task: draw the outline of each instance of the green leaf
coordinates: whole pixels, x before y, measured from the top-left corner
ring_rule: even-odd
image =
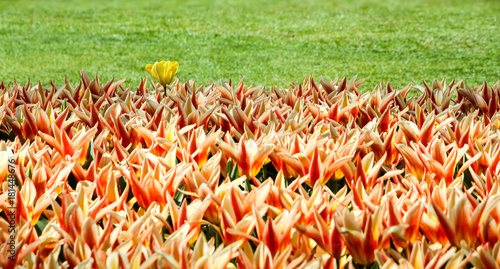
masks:
[[[472,187],[472,180],[473,182],[472,176],[469,170],[470,169],[466,169],[463,173],[463,185],[465,189],[468,189]]]
[[[66,99],[63,99],[63,102],[61,104],[60,110],[63,111],[67,108],[67,104]]]
[[[238,165],[234,165],[234,166],[231,171],[230,174],[230,179],[233,180],[237,179],[239,176],[239,170]]]
[[[89,147],[87,153],[86,161],[83,165],[82,167],[85,169],[88,169],[92,163],[95,158],[94,150],[93,141],[90,141]]]
[[[245,190],[246,192],[250,192],[251,190],[250,181],[251,180],[247,179],[245,181]]]
[[[30,167],[28,167],[27,173],[27,177],[31,179],[32,179],[32,168]]]
[[[38,236],[40,236],[49,222],[44,213],[43,215],[43,212],[39,219],[35,225],[35,228],[37,232]]]
[[[174,196],[174,200],[179,206],[182,205],[182,201],[184,200],[185,196],[185,194],[177,190]],[[181,190],[185,190],[185,187],[182,185],[180,185],[179,188]]]
[[[232,171],[233,167],[233,161],[231,157],[226,164],[226,169],[224,170],[230,173]]]

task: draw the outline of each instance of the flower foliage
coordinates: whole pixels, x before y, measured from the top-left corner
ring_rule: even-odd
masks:
[[[192,80],[182,84],[177,80],[163,91],[144,80],[135,88],[123,87],[124,80],[101,83],[97,76],[92,80],[83,71],[80,83],[75,88],[66,81],[62,86],[0,84],[0,158],[3,162],[12,153],[16,164],[15,259],[9,259],[8,185],[2,183],[0,193],[0,268],[55,268],[340,268],[377,265],[383,268],[453,268],[457,267],[500,268],[500,91],[499,82],[492,86],[485,84],[471,88],[462,81],[437,81],[395,89],[389,83],[376,85],[373,90],[362,93],[359,88],[363,81],[356,78],[317,82],[310,78],[286,88],[276,89],[229,83],[197,85]],[[158,62],[148,70],[164,86],[170,83],[169,69]],[[0,174],[3,181],[9,174],[2,162]]]

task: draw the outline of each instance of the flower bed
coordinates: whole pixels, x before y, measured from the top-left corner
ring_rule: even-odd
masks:
[[[135,89],[122,87],[123,80],[101,84],[97,77],[92,81],[83,71],[81,81],[75,88],[66,82],[63,86],[0,84],[0,150],[2,186],[0,193],[0,267],[49,268],[129,268],[334,268],[366,266],[424,268],[459,267],[500,268],[500,192],[499,188],[500,160],[500,83],[471,88],[461,81],[441,81],[394,90],[389,83],[376,85],[372,91],[363,93],[357,89],[363,81],[356,78],[317,82],[310,78],[286,88],[272,89],[230,83],[196,85],[191,81],[181,84],[178,80],[166,88],[144,81]]]

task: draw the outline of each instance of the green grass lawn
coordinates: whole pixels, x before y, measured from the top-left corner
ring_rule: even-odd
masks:
[[[0,80],[26,82],[27,78],[46,83],[53,77],[57,85],[61,85],[65,76],[75,83],[82,68],[90,75],[98,73],[102,81],[113,77],[127,79],[126,85],[137,85],[142,76],[150,77],[144,69],[145,64],[163,60],[177,60],[180,65],[178,75],[182,81],[193,79],[200,83],[215,80],[244,78],[247,83],[271,85],[286,85],[292,81],[301,81],[310,75],[332,79],[338,76],[358,76],[368,78],[362,90],[369,90],[380,80],[389,81],[399,87],[411,82],[420,83],[423,78],[430,80],[443,77],[464,79],[469,84],[477,84],[485,80],[491,84],[500,78],[500,0],[428,0],[424,1],[390,0],[386,1],[320,0],[307,1],[301,0],[203,1],[199,0],[165,1],[122,1],[118,0],[100,1],[0,1]]]

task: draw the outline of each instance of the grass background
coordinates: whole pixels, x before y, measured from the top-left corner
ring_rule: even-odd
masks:
[[[421,84],[421,79],[461,78],[472,86],[485,81],[492,83],[500,79],[500,0],[422,0],[418,1],[398,0],[334,0],[292,0],[208,1],[192,0],[170,1],[113,0],[103,1],[48,1],[30,0],[10,1],[0,0],[0,80],[26,82],[28,77],[34,82],[40,80],[46,84],[52,77],[57,85],[61,85],[65,75],[74,84],[78,79],[80,70],[84,69],[90,75],[98,73],[102,80],[127,78],[125,85],[137,85],[141,77],[151,77],[143,70],[146,64],[165,59],[177,60],[180,65],[178,75],[182,81],[194,78],[198,83],[229,78],[236,80],[243,76],[246,83],[287,86],[290,81],[300,82],[307,76],[334,78],[338,76],[358,76],[368,78],[362,90],[370,90],[378,81],[389,81],[397,87],[413,82]]]

